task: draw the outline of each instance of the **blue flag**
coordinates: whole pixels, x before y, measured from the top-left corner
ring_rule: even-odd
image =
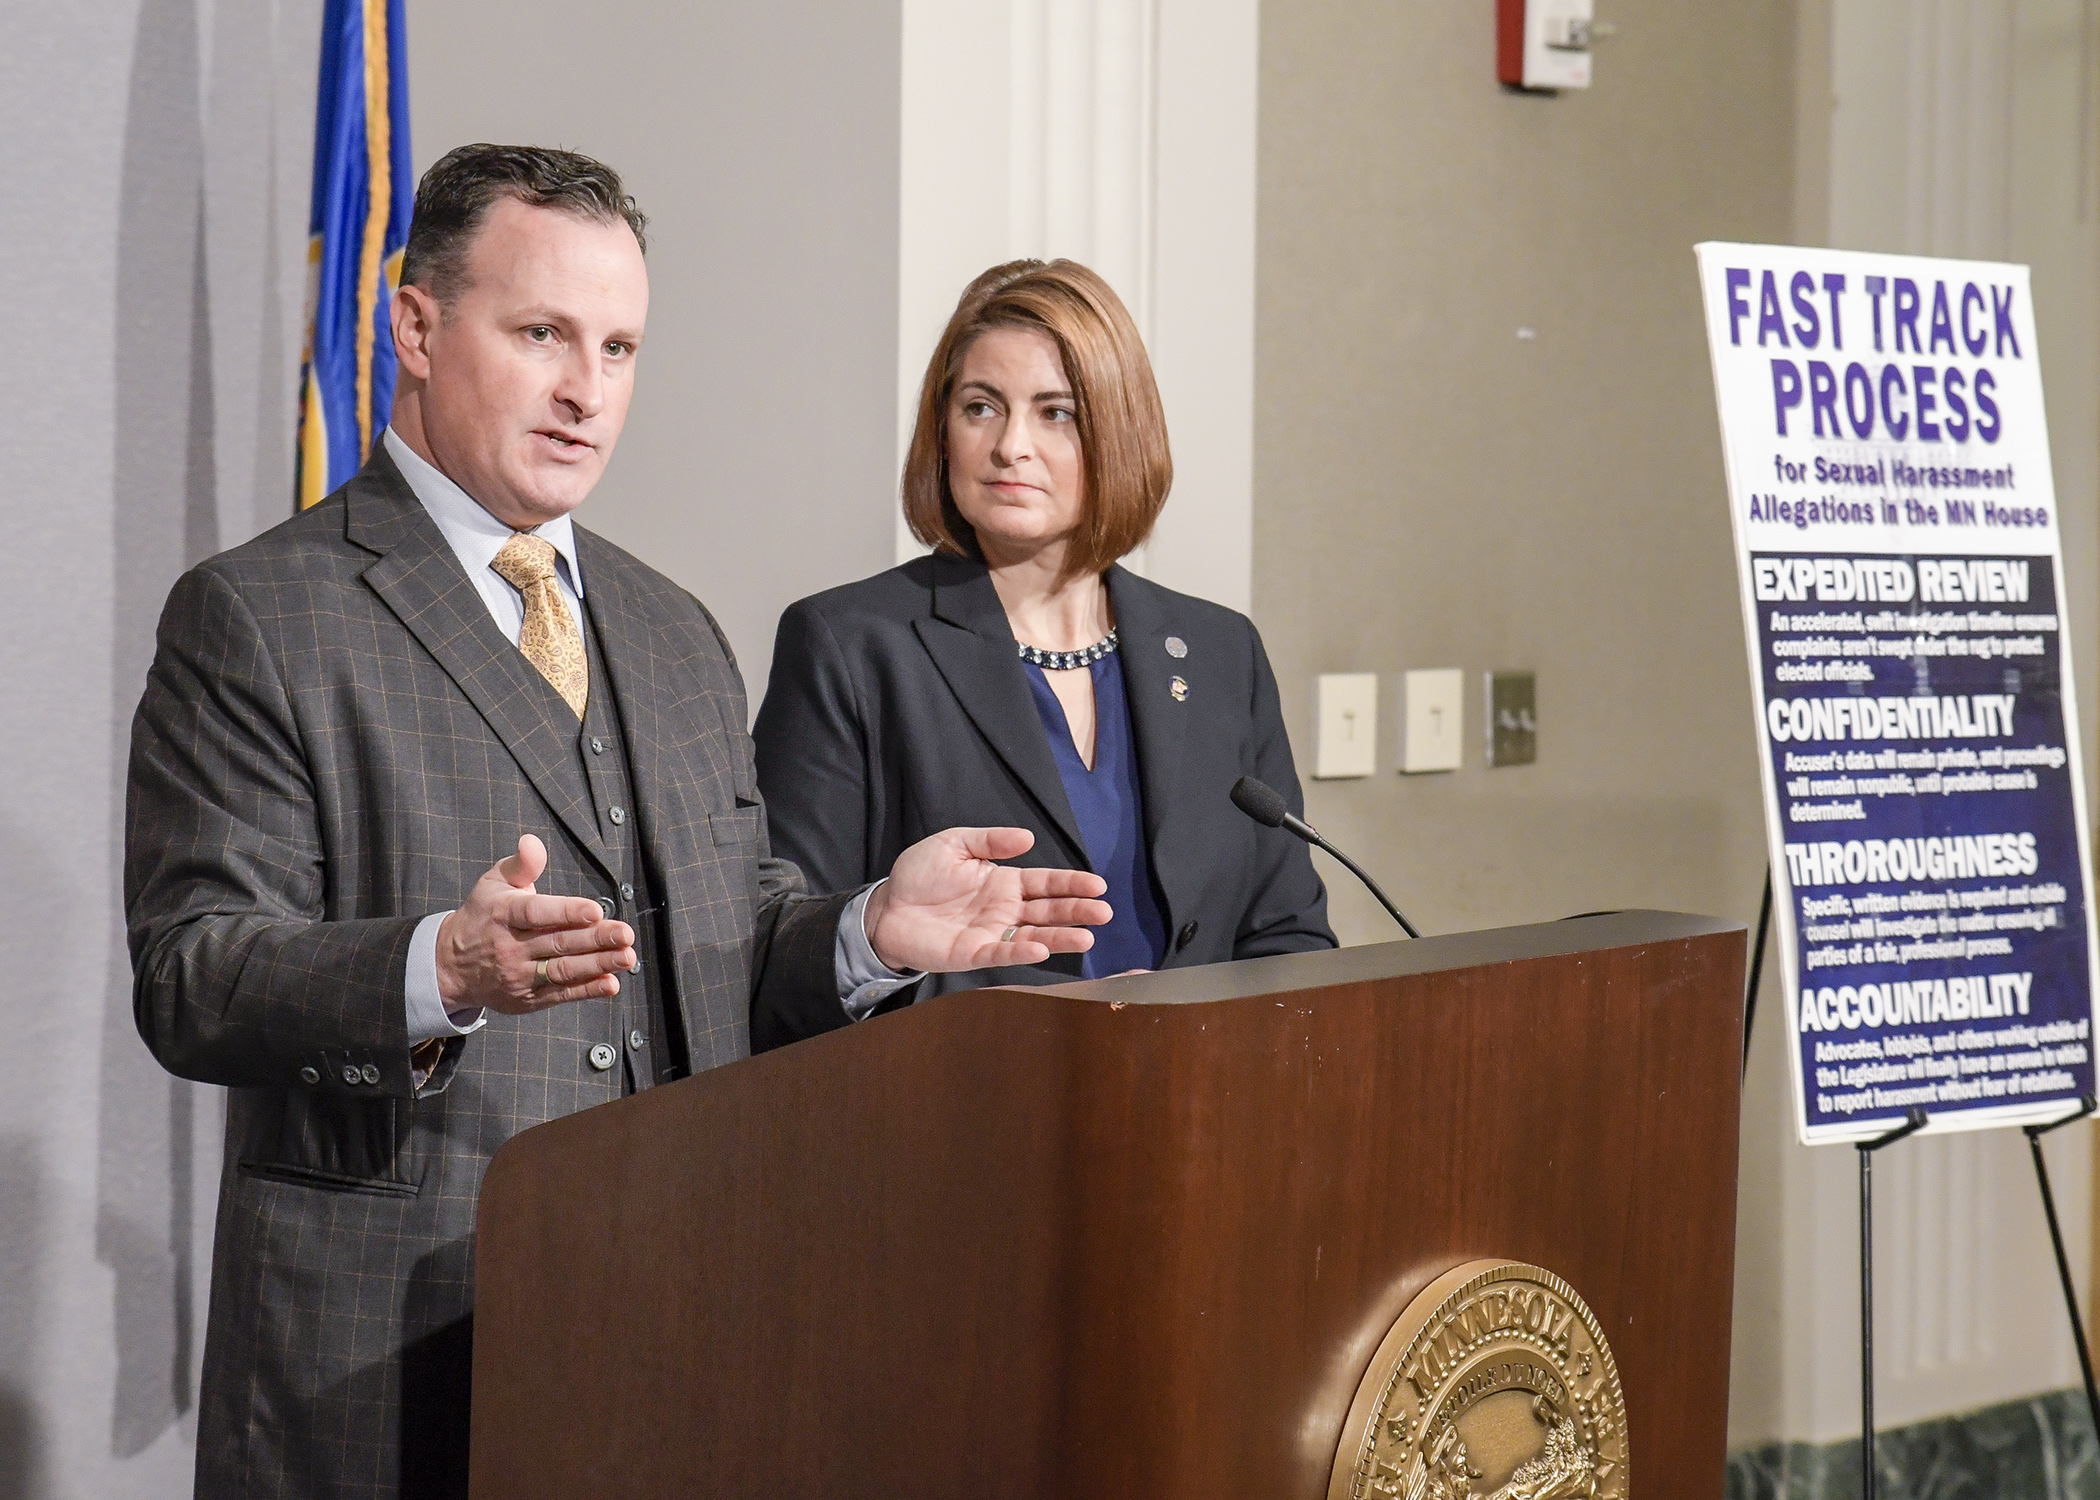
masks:
[[[326,0],[320,67],[308,261],[307,325],[301,382],[296,495],[299,509],[312,505],[348,480],[360,467],[389,420],[396,374],[389,313],[412,215],[414,190],[409,141],[403,0]]]

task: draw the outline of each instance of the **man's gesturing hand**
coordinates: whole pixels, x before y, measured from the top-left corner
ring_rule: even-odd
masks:
[[[535,894],[534,885],[547,866],[546,848],[538,838],[527,833],[519,838],[517,853],[498,862],[479,879],[463,905],[440,924],[436,945],[439,994],[449,1012],[480,1006],[507,1014],[526,1014],[559,1003],[617,994],[619,973],[637,967],[633,931],[624,923],[606,918],[597,902],[587,898]],[[539,982],[539,961],[545,960],[546,983]]]
[[[877,958],[892,969],[937,972],[1040,963],[1054,952],[1081,952],[1091,947],[1094,938],[1085,928],[1110,921],[1111,908],[1098,898],[1107,888],[1099,875],[1069,870],[1007,867],[993,862],[1017,857],[1033,846],[1034,834],[1020,828],[954,828],[934,835],[906,849],[866,907],[866,927]]]

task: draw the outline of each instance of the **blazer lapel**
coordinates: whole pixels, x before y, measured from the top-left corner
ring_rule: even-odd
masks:
[[[1200,685],[1201,664],[1169,655],[1165,644],[1177,625],[1162,606],[1161,594],[1117,565],[1107,575],[1111,605],[1117,624],[1126,695],[1137,745],[1148,843],[1155,843],[1180,785],[1178,774],[1190,712],[1187,702],[1174,699],[1170,683],[1179,676],[1193,693]]]
[[[1186,701],[1173,698],[1170,683],[1179,676],[1192,694],[1202,690],[1202,665],[1190,657],[1174,657],[1166,649],[1167,638],[1178,634],[1186,653],[1188,627],[1172,618],[1163,592],[1116,565],[1105,575],[1118,634],[1126,698],[1136,742],[1147,847],[1161,893],[1170,899],[1178,883],[1173,851],[1161,838],[1161,829],[1174,827],[1175,803],[1183,789],[1179,775],[1191,708]],[[1197,809],[1195,816],[1222,816],[1222,809]]]
[[[575,728],[550,716],[545,685],[517,648],[502,635],[448,543],[382,447],[349,486],[345,529],[350,540],[382,555],[361,575],[476,707],[563,826],[609,871],[609,863],[586,791],[575,767]]]
[[[1088,858],[1022,666],[1016,654],[1014,637],[988,573],[981,563],[937,556],[932,615],[913,621],[914,629],[973,724],[1038,803],[1049,822],[1063,835],[1079,860]]]

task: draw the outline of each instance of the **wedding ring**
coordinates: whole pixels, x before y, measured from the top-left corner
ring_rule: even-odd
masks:
[[[543,987],[553,983],[548,971],[549,960],[545,958],[537,960],[534,967],[535,981],[536,985]]]
[[[1000,941],[1003,943],[1009,943],[1013,942],[1019,928],[1015,926],[1010,926],[1005,930]]]

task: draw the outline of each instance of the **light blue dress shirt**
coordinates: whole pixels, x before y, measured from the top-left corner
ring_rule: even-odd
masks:
[[[524,611],[522,593],[490,566],[513,532],[389,428],[382,434],[388,453],[453,550],[499,628],[514,645],[520,640]],[[449,911],[424,917],[415,929],[407,958],[405,984],[408,1039],[412,1046],[438,1038],[466,1034],[487,1023],[481,1007],[448,1012],[439,993],[436,963],[437,932]],[[862,1020],[887,996],[920,976],[895,972],[880,962],[865,931],[865,910],[873,886],[859,894],[842,914],[835,951],[835,974],[843,1007],[851,1020]],[[566,515],[533,530],[557,552],[557,582],[563,602],[581,628],[581,600],[585,591],[570,518]]]

